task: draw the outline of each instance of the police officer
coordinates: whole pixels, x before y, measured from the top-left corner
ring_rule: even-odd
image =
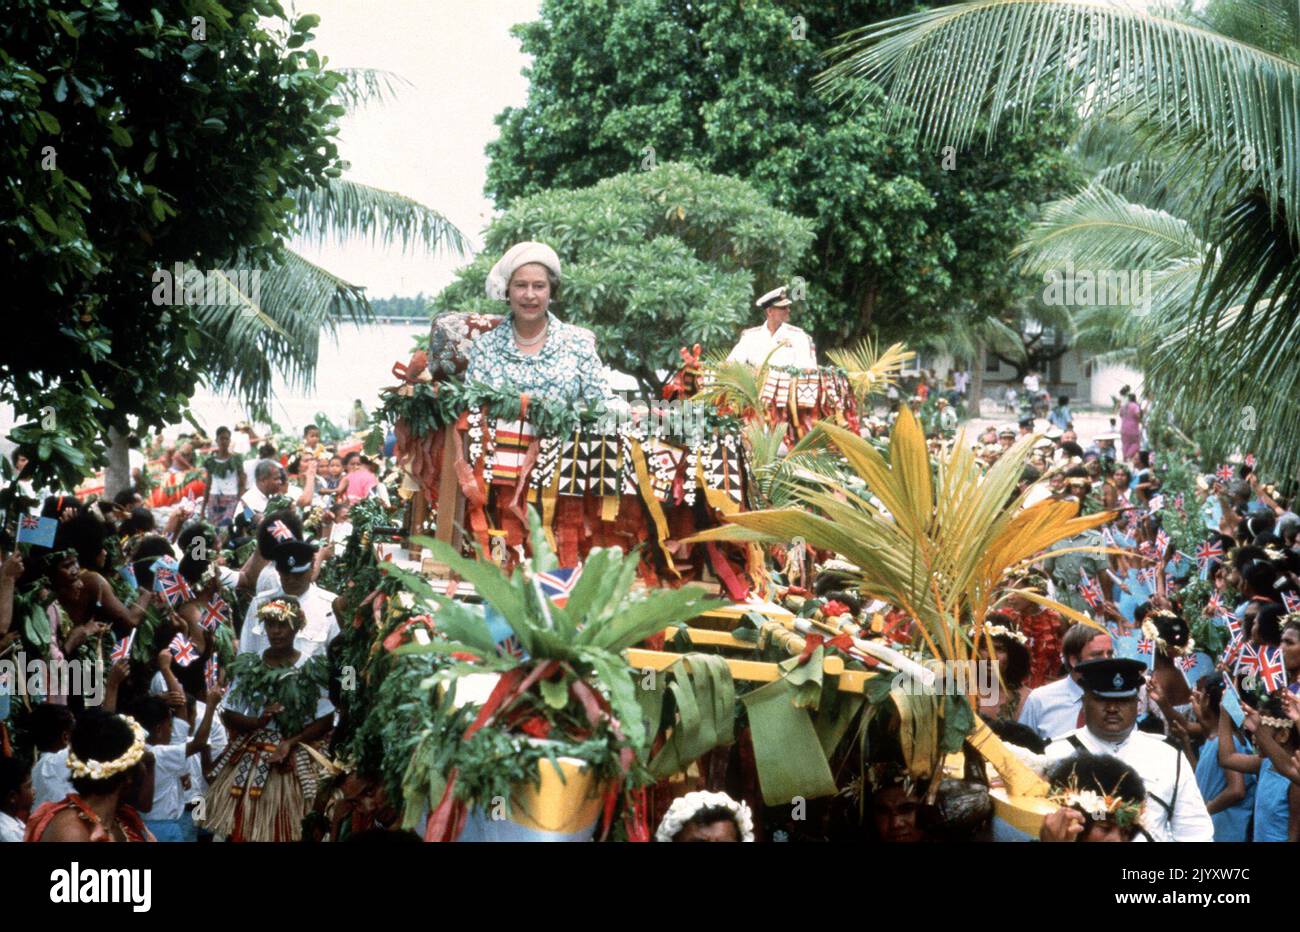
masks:
[[[1133,768],[1145,783],[1147,798],[1142,817],[1143,826],[1152,841],[1213,841],[1213,825],[1195,780],[1194,768],[1184,760],[1182,752],[1155,736],[1135,730],[1139,693],[1147,665],[1140,660],[1122,658],[1100,659],[1080,663],[1076,668],[1083,691],[1084,726],[1050,743],[1045,753],[1049,758],[1062,759],[1081,751],[1115,756]]]
[[[737,361],[756,367],[766,362],[771,366],[807,369],[816,368],[816,351],[811,337],[804,331],[789,324],[791,301],[786,287],[779,287],[765,294],[755,304],[766,313],[766,324],[744,330],[741,338],[728,356],[728,361]]]

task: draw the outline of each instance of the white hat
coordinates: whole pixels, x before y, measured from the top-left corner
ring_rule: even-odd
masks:
[[[1044,433],[1047,438],[1054,441],[1063,436],[1064,431],[1055,425],[1053,425],[1046,429]]]
[[[511,277],[517,269],[526,264],[539,263],[548,268],[557,278],[561,277],[561,266],[559,258],[554,249],[544,243],[525,241],[512,246],[491,269],[486,280],[486,292],[489,298],[496,300],[505,300],[508,296],[508,288]]]
[[[1104,433],[1102,434],[1096,435],[1095,440],[1099,442],[1104,441],[1115,441],[1119,439],[1119,434],[1115,433]]]
[[[730,810],[742,842],[754,842],[752,812],[744,801],[736,801],[726,794],[720,792],[694,791],[674,800],[657,828],[655,838],[656,842],[670,842],[695,815],[707,809],[720,808]]]
[[[1052,439],[1044,438],[1036,442],[1033,446],[1034,449],[1050,449],[1056,447]]]
[[[793,303],[788,296],[788,289],[784,286],[773,289],[758,299],[755,304],[757,308],[766,309],[769,307],[788,307]]]

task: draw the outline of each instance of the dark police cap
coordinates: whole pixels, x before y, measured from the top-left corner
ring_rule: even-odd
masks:
[[[1101,658],[1083,662],[1074,667],[1080,676],[1082,689],[1100,698],[1128,698],[1135,697],[1144,681],[1144,676],[1147,666],[1143,661],[1129,658]]]
[[[279,543],[274,552],[275,565],[279,572],[302,573],[310,570],[314,562],[316,549],[313,544],[296,540],[287,540]]]

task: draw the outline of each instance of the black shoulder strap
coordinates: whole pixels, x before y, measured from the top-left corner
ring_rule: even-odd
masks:
[[[1085,752],[1086,753],[1090,753],[1076,735],[1070,733],[1066,739],[1076,750]]]
[[[1148,797],[1158,803],[1165,811],[1167,820],[1172,828],[1174,816],[1174,808],[1176,804],[1181,774],[1181,762],[1183,758],[1182,750],[1175,749],[1176,756],[1175,777],[1170,801],[1165,801],[1155,794],[1148,790]]]

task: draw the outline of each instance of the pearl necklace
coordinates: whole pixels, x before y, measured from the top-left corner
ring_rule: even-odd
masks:
[[[512,328],[514,339],[518,347],[523,348],[531,348],[540,344],[545,340],[549,329],[549,324],[545,325],[540,334],[536,337],[529,340],[521,339],[517,330],[512,323]]]

